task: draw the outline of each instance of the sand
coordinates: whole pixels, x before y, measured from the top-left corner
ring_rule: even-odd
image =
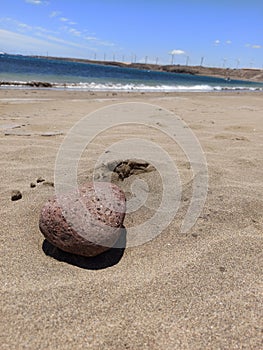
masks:
[[[0,115],[1,171],[0,175],[1,207],[1,349],[172,349],[263,349],[263,343],[263,261],[262,257],[263,239],[263,184],[262,180],[263,158],[263,102],[262,93],[170,93],[164,94],[71,92],[46,90],[5,90],[0,90]],[[172,142],[157,131],[152,133],[132,126],[107,132],[94,140],[90,148],[91,154],[84,154],[80,166],[80,178],[85,181],[93,166],[92,162],[121,136],[134,135],[151,139],[169,153],[176,164],[181,178],[183,192],[181,207],[172,222],[154,239],[140,246],[114,250],[92,259],[78,258],[62,254],[45,242],[38,228],[39,212],[46,200],[54,194],[54,171],[58,149],[72,126],[87,114],[105,106],[126,101],[153,103],[180,116],[197,137],[206,155],[209,178],[209,186],[205,205],[194,226],[186,234],[179,231],[191,198],[192,173],[187,158]],[[128,233],[130,227],[148,219],[149,210],[143,209],[127,215],[124,223]],[[149,187],[158,191],[158,176],[151,172],[140,175],[142,179],[149,180]],[[11,201],[12,190],[22,191],[22,200]],[[131,177],[118,183],[128,188]],[[37,183],[39,176],[46,180]]]

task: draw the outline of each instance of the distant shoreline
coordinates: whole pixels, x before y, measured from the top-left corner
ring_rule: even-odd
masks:
[[[29,56],[42,59],[59,60],[73,62],[93,64],[104,65],[108,65],[120,67],[132,68],[164,72],[175,73],[189,74],[194,75],[215,77],[224,78],[222,79],[244,80],[256,82],[263,82],[263,69],[242,68],[240,69],[225,68],[215,67],[193,66],[179,65],[160,65],[156,64],[136,63],[127,63],[115,61],[101,61],[85,59],[75,58],[70,58],[50,56]]]
[[[96,91],[112,91],[169,92],[178,92],[189,91],[196,92],[200,91],[204,92],[213,91],[240,91],[244,90],[259,91],[263,92],[263,70],[257,69],[238,69],[214,68],[198,66],[162,65],[139,63],[128,63],[113,61],[99,61],[84,59],[49,56],[40,56],[32,55],[31,56],[2,54],[0,58],[1,67],[0,71],[0,88],[41,88]]]

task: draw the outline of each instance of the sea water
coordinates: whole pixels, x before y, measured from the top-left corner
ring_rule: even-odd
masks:
[[[201,76],[179,73],[160,72],[156,71],[106,65],[74,62],[56,59],[37,58],[28,56],[0,54],[0,78],[1,86],[25,87],[28,83],[33,81],[50,83],[52,88],[61,89],[76,89],[94,91],[161,91],[165,92],[180,91],[214,91],[237,90],[250,90],[263,91],[263,83],[237,80],[226,80],[221,78]]]

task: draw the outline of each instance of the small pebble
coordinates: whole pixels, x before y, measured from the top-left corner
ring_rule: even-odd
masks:
[[[38,177],[36,181],[38,183],[44,182],[46,180],[41,177]]]
[[[51,132],[45,132],[41,133],[41,137],[42,136],[48,137],[55,136],[63,135],[63,132],[59,131],[55,131]]]
[[[36,186],[36,184],[32,182],[31,181],[30,186],[31,188],[35,188]]]
[[[49,181],[45,181],[44,180],[43,185],[47,186],[54,187],[54,182]]]
[[[22,197],[22,193],[18,190],[13,190],[11,194],[11,200],[14,201],[20,200]]]

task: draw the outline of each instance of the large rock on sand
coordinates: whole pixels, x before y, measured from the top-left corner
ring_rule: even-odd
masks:
[[[55,246],[64,251],[88,257],[95,256],[111,248],[116,242],[120,236],[126,209],[126,202],[124,193],[119,187],[113,184],[105,182],[98,182],[94,183],[89,183],[81,187],[76,191],[62,195],[62,193],[54,197],[47,202],[42,209],[40,216],[39,226],[41,231],[47,240]]]

